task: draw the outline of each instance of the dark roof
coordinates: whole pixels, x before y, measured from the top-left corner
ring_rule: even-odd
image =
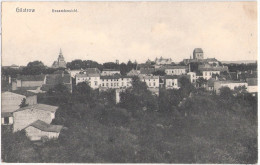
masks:
[[[151,74],[156,71],[155,70],[154,68],[141,68],[140,70],[140,74]]]
[[[247,78],[248,87],[249,86],[257,86],[258,85],[257,78]]]
[[[43,75],[19,75],[17,76],[17,80],[28,81],[44,81],[45,75],[41,74]]]
[[[65,83],[71,83],[71,78],[69,74],[49,74],[51,75],[46,75],[46,84],[55,85]]]
[[[203,53],[203,50],[200,48],[195,48],[193,52],[194,53]]]
[[[120,70],[112,69],[103,69],[103,71],[119,71],[120,73]]]
[[[53,106],[44,104],[34,104],[36,105],[31,105],[21,108],[20,108],[17,110],[13,112],[22,111],[28,109],[35,109],[47,111],[53,112],[57,112],[55,111],[59,108],[57,106]]]
[[[91,73],[83,74],[80,73],[76,74],[76,77],[100,77],[100,74],[96,73]]]
[[[11,91],[14,93],[23,95],[27,97],[37,95],[35,93],[28,91],[25,89],[22,88],[14,91]]]
[[[188,69],[188,66],[166,66],[165,69]]]
[[[97,68],[86,68],[85,72],[87,73],[85,74],[99,74],[100,72],[101,71]]]
[[[100,76],[100,79],[114,79],[127,78],[132,78],[132,76],[126,76],[128,75],[124,76],[119,74],[113,74],[115,75],[105,76]]]
[[[166,75],[165,74],[164,79],[178,79],[179,76],[175,75]]]
[[[1,117],[12,117],[13,116],[11,112],[1,112]]]
[[[63,127],[62,125],[53,125],[46,123],[45,122],[41,120],[38,120],[34,122],[28,126],[26,128],[30,126],[34,127],[42,131],[47,132],[55,132],[59,133]]]
[[[201,67],[197,69],[200,71],[218,71],[223,72],[224,71],[228,71],[228,67],[226,66],[222,67]]]

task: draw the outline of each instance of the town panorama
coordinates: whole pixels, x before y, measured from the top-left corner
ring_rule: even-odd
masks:
[[[49,67],[40,61],[28,62],[28,66],[2,66],[2,109],[1,113],[2,135],[2,162],[17,162],[96,163],[218,163],[257,163],[257,62],[247,63],[234,63],[222,62],[213,57],[207,58],[202,48],[194,48],[192,55],[180,62],[175,62],[170,58],[158,57],[154,59],[149,59],[144,63],[130,60],[126,63],[121,63],[117,60],[101,64],[90,60],[80,59],[69,62],[65,61],[67,54],[60,49],[57,60]]]

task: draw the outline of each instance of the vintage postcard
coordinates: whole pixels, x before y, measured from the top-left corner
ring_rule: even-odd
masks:
[[[257,62],[258,56],[257,5],[257,1],[221,2],[209,2],[205,1],[181,2],[122,1],[112,2],[7,2],[1,2],[1,55],[1,161],[7,163],[175,163],[189,164],[193,163],[256,164],[258,160],[258,103]]]

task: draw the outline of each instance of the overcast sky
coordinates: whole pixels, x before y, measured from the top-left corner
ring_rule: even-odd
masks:
[[[120,63],[130,60],[139,62],[143,62],[149,59],[153,60],[157,57],[171,58],[175,61],[178,62],[185,58],[189,58],[194,48],[199,47],[204,50],[204,57],[209,58],[215,57],[219,60],[257,60],[257,2],[3,2],[2,7],[2,65],[9,65],[13,64],[22,65],[26,65],[29,61],[39,60],[49,66],[57,59],[60,47],[61,48],[66,61],[69,62],[75,59],[90,60],[94,60],[101,63],[111,61],[118,59]],[[52,13],[52,9],[78,9],[77,13]],[[16,7],[23,8],[31,8],[35,9],[35,13],[28,13],[16,12]]]

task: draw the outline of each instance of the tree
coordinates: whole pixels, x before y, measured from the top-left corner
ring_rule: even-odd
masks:
[[[40,61],[32,61],[34,62],[29,62],[25,68],[23,68],[22,73],[22,74],[27,75],[36,75],[44,73],[46,68],[42,62]]]
[[[152,75],[163,76],[166,74],[165,71],[161,70],[158,70],[152,73],[154,74]]]
[[[201,77],[199,77],[196,81],[196,83],[200,86],[198,87],[203,87],[207,82],[207,80]]]
[[[28,106],[28,104],[26,104],[26,100],[27,99],[23,98],[21,104],[19,105],[21,109],[22,108]]]
[[[193,86],[188,78],[184,76],[183,76],[178,79],[178,83],[180,83],[180,90],[179,88],[182,98],[185,98],[189,96],[191,92],[195,91],[195,87]]]
[[[125,91],[120,94],[120,104],[122,107],[132,111],[141,110],[139,109],[148,110],[158,110],[158,105],[156,97],[152,95],[152,94],[147,88],[147,86],[145,82],[141,82],[138,77],[133,77],[132,82],[132,88]]]

